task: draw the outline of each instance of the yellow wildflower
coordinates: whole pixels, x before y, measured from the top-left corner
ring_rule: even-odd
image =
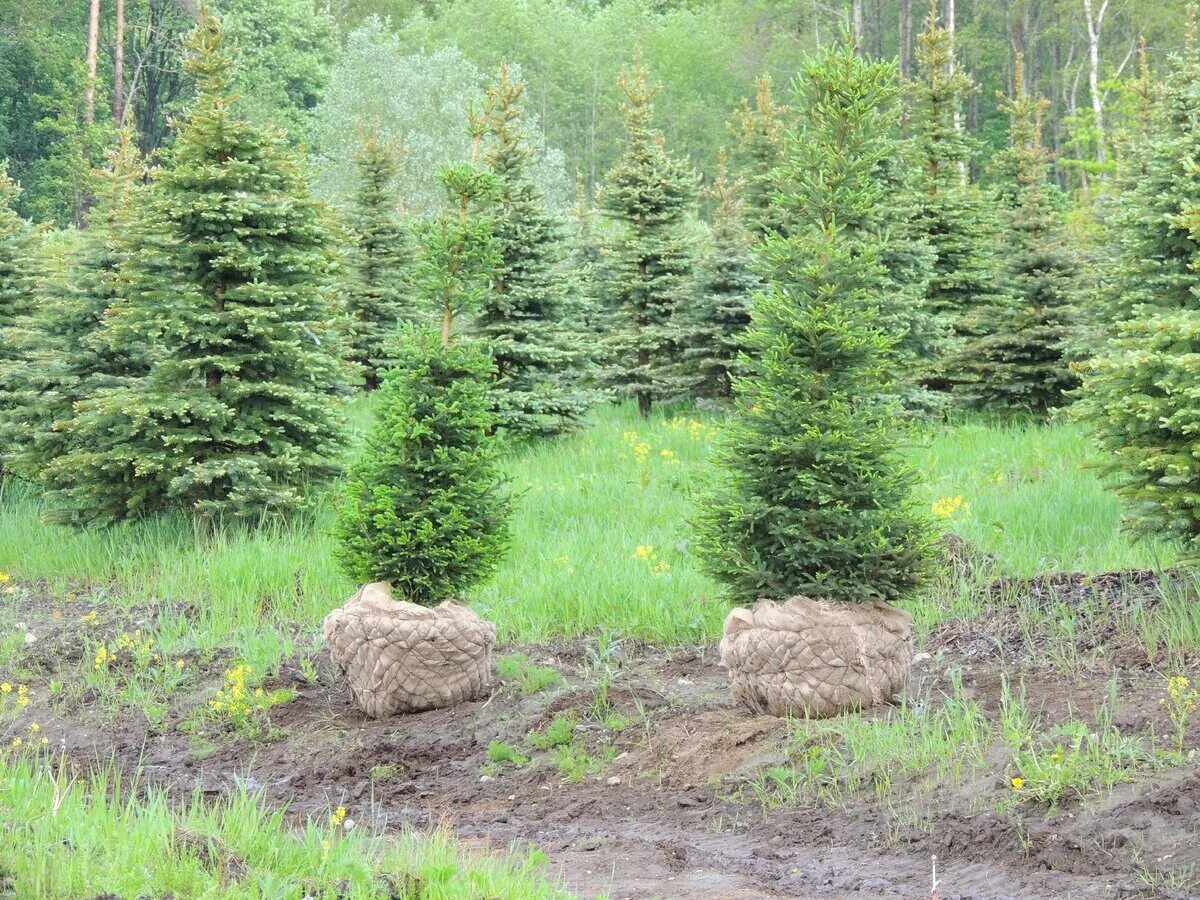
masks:
[[[49,744],[49,739],[46,737],[42,737],[40,741],[41,746],[45,746]]]
[[[41,726],[35,722],[30,724],[29,731],[34,734],[38,733],[41,729]]]
[[[13,750],[19,748],[22,744],[22,740],[20,737],[16,737],[11,740],[10,746]]]
[[[12,692],[12,686],[9,682],[5,682],[0,685],[0,693],[4,693],[7,694]]]
[[[341,826],[345,819],[347,814],[347,811],[344,806],[339,806],[330,817],[330,827],[335,828]]]
[[[5,572],[0,572],[0,584],[8,583],[11,579],[11,575]]]
[[[634,556],[635,558],[643,560],[652,560],[655,556],[655,549],[653,545],[638,545],[635,551]]]
[[[943,497],[937,500],[933,503],[932,510],[935,515],[944,518],[949,518],[961,513],[965,515],[969,510],[969,506],[961,495]]]
[[[1011,783],[1013,790],[1021,790],[1024,785],[1024,780],[1020,776],[1012,778]]]

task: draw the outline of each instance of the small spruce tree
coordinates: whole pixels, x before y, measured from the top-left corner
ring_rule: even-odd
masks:
[[[729,588],[733,600],[782,599],[798,594],[841,601],[893,601],[905,597],[920,581],[929,550],[927,524],[913,504],[914,475],[896,452],[901,428],[881,382],[888,342],[873,324],[871,290],[878,290],[884,278],[874,248],[847,231],[871,221],[881,193],[876,170],[895,146],[889,136],[898,91],[894,64],[862,61],[848,41],[803,64],[797,83],[805,134],[790,150],[785,172],[790,192],[782,199],[790,234],[769,238],[765,253],[772,276],[768,289],[756,295],[748,342],[754,373],[735,382],[738,409],[718,445],[716,483],[700,505],[697,556],[706,570]]]
[[[717,175],[708,191],[714,206],[710,249],[698,267],[698,276],[694,298],[686,313],[689,325],[683,357],[686,370],[695,374],[697,385],[693,392],[700,397],[727,399],[732,396],[732,377],[739,369],[745,331],[749,324],[752,294],[761,286],[750,250],[750,236],[743,224],[738,185],[728,178],[724,151],[718,157]]]
[[[753,107],[744,99],[735,113],[731,129],[735,138],[735,159],[742,170],[742,179],[745,184],[743,200],[746,211],[746,222],[754,236],[760,238],[772,231],[779,231],[783,225],[780,208],[775,202],[775,196],[779,192],[778,171],[784,160],[786,129],[785,121],[786,109],[779,105],[773,95],[771,78],[764,75],[756,80],[755,102]]]
[[[975,88],[973,81],[955,62],[953,35],[939,24],[937,0],[931,0],[926,30],[918,38],[916,79],[909,85],[912,107],[907,122],[920,164],[919,202],[913,222],[921,239],[933,248],[935,255],[928,296],[929,307],[948,339],[939,363],[926,379],[931,386],[948,390],[955,376],[945,362],[970,339],[980,337],[976,326],[975,311],[999,300],[995,243],[999,225],[990,199],[967,179],[968,162],[978,147],[960,126],[963,103]]]
[[[346,301],[350,324],[353,359],[363,370],[366,388],[371,391],[378,387],[382,370],[387,366],[386,352],[394,340],[398,324],[405,315],[409,289],[408,280],[411,263],[409,233],[399,215],[397,180],[400,169],[400,156],[396,144],[383,140],[376,131],[366,137],[354,159],[358,174],[352,217],[353,246],[347,264]]]
[[[641,416],[648,417],[654,402],[684,395],[693,381],[678,363],[684,340],[680,311],[693,268],[685,228],[697,191],[697,176],[689,165],[668,153],[662,135],[651,127],[655,89],[649,82],[649,73],[636,53],[633,66],[622,71],[619,84],[625,97],[625,141],[621,158],[606,176],[599,198],[602,211],[619,227],[606,248],[602,291],[609,310],[609,335],[604,344],[609,362],[602,381],[617,397],[635,397]]]
[[[23,333],[28,327],[28,319],[34,308],[33,294],[38,234],[31,224],[15,212],[14,205],[19,195],[19,187],[8,174],[6,165],[0,160],[0,422],[5,422],[29,401],[24,395],[23,384],[29,362]],[[13,434],[10,428],[4,427],[0,433],[4,437],[0,452],[6,469],[11,460]]]
[[[986,409],[1043,413],[1062,404],[1064,395],[1077,385],[1068,365],[1067,352],[1075,337],[1075,311],[1071,305],[1076,263],[1065,246],[1060,200],[1056,202],[1057,188],[1048,182],[1046,168],[1049,157],[1042,143],[1042,117],[1048,101],[1036,99],[1025,91],[1022,78],[1023,60],[1017,55],[1014,95],[1002,98],[1000,109],[1010,117],[1010,146],[1005,158],[1014,183],[1010,195],[1014,206],[1006,210],[1005,261],[1003,268],[1005,296],[994,304],[977,310],[975,330],[984,336],[968,345],[952,363],[956,380],[955,393],[965,404]]]
[[[486,165],[499,178],[501,187],[492,221],[501,259],[490,290],[485,296],[474,326],[489,348],[496,365],[496,381],[492,393],[499,424],[516,433],[549,436],[572,428],[588,407],[588,395],[579,387],[585,344],[582,332],[582,309],[566,264],[565,223],[551,209],[529,170],[534,155],[524,132],[524,85],[513,80],[507,66],[501,66],[498,79],[488,90],[483,117],[491,142],[485,154]]]
[[[231,85],[233,74],[219,22],[205,10],[188,44],[187,68],[197,86],[197,94],[180,121],[179,133],[150,187],[146,240],[129,264],[129,296],[104,327],[117,350],[132,356],[152,347],[148,374],[134,383],[103,389],[81,401],[70,427],[71,449],[54,463],[62,519],[79,522],[109,522],[166,509],[182,509],[210,522],[287,514],[306,506],[306,485],[336,474],[344,433],[336,414],[343,389],[339,316],[329,292],[336,273],[322,206],[310,197],[300,162],[286,147],[280,134],[252,126],[240,116]]]
[[[18,372],[21,400],[4,420],[11,470],[31,481],[45,476],[50,465],[68,451],[76,404],[104,388],[118,386],[125,378],[146,372],[144,353],[131,354],[114,346],[104,323],[127,294],[126,266],[140,244],[138,232],[139,184],[144,172],[131,129],[123,129],[110,155],[109,166],[94,173],[94,186],[87,191],[95,200],[86,229],[78,234],[61,270],[48,277],[38,293],[39,308],[21,334],[26,362]],[[45,486],[52,494],[57,485],[49,477]]]
[[[511,501],[502,488],[493,433],[496,422],[489,391],[496,370],[483,344],[457,335],[454,321],[478,308],[502,260],[490,220],[480,213],[493,205],[502,188],[497,175],[475,168],[483,127],[472,115],[473,162],[447,167],[441,174],[452,207],[423,226],[417,286],[440,313],[441,335],[405,328],[397,342],[393,367],[386,372],[366,450],[350,470],[336,528],[339,561],[350,576],[359,581],[387,580],[403,599],[428,606],[463,592],[492,574],[507,545]]]
[[[1200,553],[1200,446],[1197,442],[1197,423],[1200,400],[1195,365],[1200,352],[1200,172],[1194,163],[1200,153],[1200,58],[1192,41],[1185,54],[1158,84],[1148,139],[1121,163],[1143,174],[1137,179],[1122,178],[1123,237],[1114,278],[1120,293],[1117,309],[1124,311],[1113,340],[1084,369],[1079,403],[1073,408],[1090,423],[1101,446],[1108,453],[1104,467],[1130,515],[1128,524],[1140,534],[1181,539],[1190,555]]]

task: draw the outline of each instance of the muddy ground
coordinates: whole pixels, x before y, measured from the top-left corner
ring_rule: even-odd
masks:
[[[930,897],[934,854],[942,897],[1200,897],[1200,758],[1162,767],[1086,799],[1070,799],[1054,812],[1032,801],[1011,803],[1009,756],[997,747],[986,769],[959,783],[919,775],[896,780],[882,800],[868,789],[831,807],[811,800],[764,806],[746,786],[766,768],[789,763],[789,723],[748,714],[732,704],[714,646],[664,652],[621,642],[601,652],[592,641],[501,648],[500,656],[524,652],[527,665],[554,668],[563,679],[527,695],[516,676],[497,681],[486,697],[462,707],[373,722],[357,713],[320,650],[303,665],[291,660],[264,687],[296,689],[295,699],[271,710],[269,727],[254,740],[195,722],[219,686],[227,656],[188,660],[195,677],[154,729],[138,709],[113,710],[85,691],[48,691],[46,684],[67,682],[88,665],[81,628],[113,634],[156,611],[137,610],[124,621],[78,623],[90,600],[82,595],[64,617],[62,598],[29,585],[9,611],[41,636],[20,663],[34,699],[26,714],[80,766],[111,761],[150,784],[167,785],[185,798],[197,787],[214,798],[248,785],[299,814],[322,816],[341,804],[357,822],[426,827],[445,822],[467,844],[489,849],[529,843],[544,851],[568,888],[584,896],[724,898],[777,897]],[[1023,684],[1030,708],[1052,722],[1089,714],[1114,693],[1118,700],[1114,722],[1123,733],[1163,736],[1171,726],[1159,701],[1168,669],[1109,634],[1114,652],[1099,653],[1096,634],[1074,635],[1088,652],[1065,662],[1014,633],[1006,616],[938,629],[925,640],[909,690],[910,703],[934,703],[955,681],[995,719],[1004,683]],[[577,722],[574,748],[594,762],[577,783],[561,776],[552,751],[533,750],[525,740],[564,713]],[[1049,606],[1110,588],[1109,582],[1066,577],[1030,586]],[[501,740],[530,758],[524,766],[489,761],[489,744]],[[1137,572],[1121,583],[1151,602],[1153,577]],[[1197,669],[1194,659],[1171,662],[1170,674]],[[1199,715],[1189,728],[1188,746],[1200,746]]]

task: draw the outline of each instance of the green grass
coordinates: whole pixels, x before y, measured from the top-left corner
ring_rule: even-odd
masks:
[[[464,853],[444,830],[386,836],[360,823],[350,831],[335,818],[295,824],[283,810],[268,808],[255,794],[239,793],[212,805],[196,797],[181,805],[172,804],[162,792],[123,790],[118,779],[102,774],[84,781],[33,760],[0,756],[0,810],[5,838],[0,843],[0,870],[18,886],[23,897],[145,896],[187,898],[262,898],[340,897],[351,898],[548,898],[568,896],[544,876],[545,857],[536,851],[514,851],[507,857]]]
[[[728,608],[689,552],[690,497],[702,477],[718,421],[686,408],[658,412],[645,422],[627,407],[597,409],[582,432],[558,440],[511,447],[508,466],[513,486],[521,495],[513,526],[513,547],[494,580],[466,598],[497,624],[504,642],[593,633],[614,633],[671,645],[713,639]],[[24,580],[44,579],[62,591],[70,581],[109,586],[116,602],[137,603],[170,600],[196,603],[196,612],[163,626],[175,636],[170,649],[233,642],[266,660],[291,653],[291,637],[263,624],[289,621],[308,631],[356,588],[332,562],[331,501],[319,497],[310,518],[289,525],[205,535],[177,517],[101,531],[70,531],[41,524],[39,499],[28,486],[8,485],[0,493],[0,569]],[[1172,548],[1149,542],[1135,544],[1119,528],[1120,506],[1089,467],[1097,458],[1079,429],[1069,424],[1010,426],[970,422],[917,435],[911,457],[926,479],[922,487],[927,502],[960,495],[967,507],[943,524],[997,557],[1000,570],[1018,575],[1065,569],[1093,572],[1125,567],[1158,567],[1174,561]],[[917,617],[924,625],[956,610],[939,606]],[[363,404],[353,410],[356,429],[361,431],[369,411]]]

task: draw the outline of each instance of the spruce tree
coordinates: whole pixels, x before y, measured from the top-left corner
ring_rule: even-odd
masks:
[[[29,320],[20,340],[26,362],[19,370],[20,401],[4,420],[11,469],[28,480],[41,479],[52,462],[67,453],[71,424],[77,402],[145,371],[144,354],[116,347],[104,323],[127,294],[126,267],[141,243],[138,226],[138,181],[145,172],[130,129],[124,129],[110,154],[108,167],[95,171],[89,195],[95,198],[88,225],[69,252],[63,271],[48,278],[38,294],[38,311]],[[47,479],[47,490],[54,491],[55,481]]]
[[[1067,354],[1074,337],[1076,313],[1071,304],[1076,265],[1066,246],[1057,188],[1048,182],[1046,167],[1050,157],[1042,144],[1042,117],[1048,101],[1036,99],[1025,91],[1022,78],[1023,60],[1017,55],[1014,95],[1003,99],[999,109],[1010,117],[1010,147],[1003,161],[1014,182],[1009,193],[1014,206],[1006,211],[1004,297],[993,305],[977,309],[975,330],[984,336],[970,343],[951,364],[956,374],[955,394],[969,405],[992,410],[1044,412],[1061,405],[1066,392],[1076,387],[1075,376],[1069,371]]]
[[[932,246],[935,256],[928,294],[929,308],[949,336],[940,365],[926,380],[937,388],[947,389],[955,379],[944,362],[970,338],[980,337],[974,322],[975,311],[998,300],[995,242],[998,225],[993,205],[983,192],[967,180],[968,162],[977,146],[964,132],[960,122],[964,100],[975,90],[971,78],[955,63],[953,35],[938,24],[938,0],[931,0],[927,28],[918,38],[916,80],[908,86],[913,106],[907,120],[921,168],[919,204],[913,221],[922,239]]]
[[[454,322],[477,311],[501,262],[499,243],[484,210],[492,208],[503,187],[495,173],[475,167],[484,130],[479,119],[472,115],[473,151],[471,163],[446,167],[441,175],[451,206],[421,228],[421,252],[416,284],[425,298],[439,310],[441,335],[406,327],[397,341],[393,366],[386,372],[366,448],[349,473],[336,527],[339,560],[349,575],[359,581],[386,580],[407,601],[430,605],[463,592],[492,573],[507,546],[511,499],[503,492],[493,432],[496,424],[490,392],[496,370],[482,342],[457,335]]]
[[[366,388],[372,390],[379,386],[381,372],[387,365],[387,351],[394,340],[398,324],[406,312],[411,257],[408,232],[399,215],[397,179],[400,168],[399,151],[393,142],[384,141],[376,131],[366,137],[354,159],[358,175],[352,215],[353,247],[347,262],[346,301],[350,324],[353,359],[363,370]]]
[[[778,169],[783,164],[786,130],[785,120],[786,110],[774,99],[770,77],[763,75],[756,80],[755,102],[753,107],[745,99],[735,112],[732,130],[736,141],[735,158],[740,166],[745,187],[743,200],[746,211],[746,223],[754,235],[759,238],[782,227],[779,207],[773,202],[779,189],[777,182]]]
[[[8,174],[6,165],[0,160],[0,421],[6,420],[24,404],[22,383],[29,363],[23,333],[28,327],[27,320],[33,309],[33,293],[38,235],[33,226],[15,211],[14,206],[19,195],[19,187]],[[12,435],[8,427],[2,430],[3,443],[0,447],[5,469],[10,461]]]
[[[343,436],[337,414],[342,375],[339,318],[328,289],[335,272],[321,206],[311,198],[300,164],[277,133],[253,126],[241,117],[231,89],[233,74],[218,21],[205,11],[188,43],[187,69],[197,86],[196,96],[180,120],[178,134],[151,186],[146,241],[130,264],[130,295],[105,327],[118,348],[134,356],[143,345],[153,347],[148,373],[134,384],[104,389],[81,401],[71,425],[73,448],[53,465],[63,517],[73,521],[112,521],[167,509],[183,509],[211,522],[291,513],[306,505],[306,485],[336,474]]]
[[[622,70],[619,85],[625,97],[625,139],[621,158],[606,175],[599,199],[601,210],[617,225],[617,232],[606,248],[603,290],[611,315],[609,336],[604,343],[609,362],[603,380],[616,397],[636,397],[640,415],[648,417],[654,402],[684,395],[692,383],[679,364],[684,336],[679,314],[693,267],[685,230],[687,217],[696,197],[697,176],[687,163],[669,154],[662,135],[652,127],[654,89],[649,82],[649,73],[636,53],[632,67]]]
[[[501,261],[476,320],[476,330],[488,346],[496,365],[496,381],[492,393],[499,424],[518,434],[551,435],[570,429],[587,409],[588,397],[579,385],[584,353],[580,302],[565,263],[567,252],[562,218],[550,210],[545,196],[529,172],[534,155],[524,132],[524,85],[512,80],[507,66],[501,66],[499,77],[487,92],[483,118],[491,141],[484,158],[489,169],[499,178],[501,186],[493,221]]]
[[[574,280],[579,301],[580,316],[585,332],[591,335],[602,330],[601,302],[599,282],[603,264],[602,241],[597,222],[598,214],[589,202],[582,178],[578,178],[576,186],[576,202],[570,211],[570,228],[571,244],[567,264]]]
[[[1181,539],[1192,556],[1200,549],[1200,472],[1197,419],[1200,402],[1195,360],[1200,357],[1200,200],[1200,171],[1194,163],[1200,153],[1200,59],[1193,45],[1158,85],[1148,139],[1121,163],[1142,174],[1137,179],[1121,178],[1122,239],[1115,277],[1123,318],[1111,343],[1085,369],[1077,411],[1088,420],[1107,456],[1105,467],[1131,516],[1129,524],[1141,534]]]
[[[707,192],[714,204],[710,248],[698,268],[698,276],[693,300],[686,313],[689,323],[684,360],[685,368],[696,376],[697,385],[693,392],[700,397],[727,399],[732,396],[732,376],[738,372],[745,331],[749,324],[752,294],[761,286],[750,250],[750,236],[743,223],[738,184],[730,181],[727,173],[726,158],[723,151],[718,158],[717,176]]]
[[[906,142],[899,142],[896,152],[881,164],[876,179],[883,193],[876,207],[877,218],[869,239],[877,242],[878,257],[884,273],[884,281],[875,310],[878,326],[892,341],[887,364],[889,390],[910,413],[929,414],[945,407],[945,394],[929,390],[922,382],[929,374],[931,362],[946,345],[950,330],[932,310],[928,295],[936,257],[934,249],[922,234],[918,220],[921,200],[910,162],[912,157]]]
[[[772,283],[756,296],[748,338],[754,373],[736,381],[737,409],[718,446],[716,484],[699,505],[697,559],[740,602],[800,595],[842,601],[890,601],[905,597],[919,582],[929,548],[927,525],[913,504],[914,473],[900,460],[897,447],[901,431],[894,409],[885,398],[883,378],[888,342],[875,326],[870,310],[879,302],[867,295],[884,281],[875,246],[855,236],[867,232],[882,193],[877,177],[878,166],[895,148],[890,136],[897,92],[895,64],[858,60],[849,41],[804,64],[797,79],[805,133],[790,150],[784,174],[790,190],[781,200],[789,225],[789,235],[769,238],[764,252]]]

